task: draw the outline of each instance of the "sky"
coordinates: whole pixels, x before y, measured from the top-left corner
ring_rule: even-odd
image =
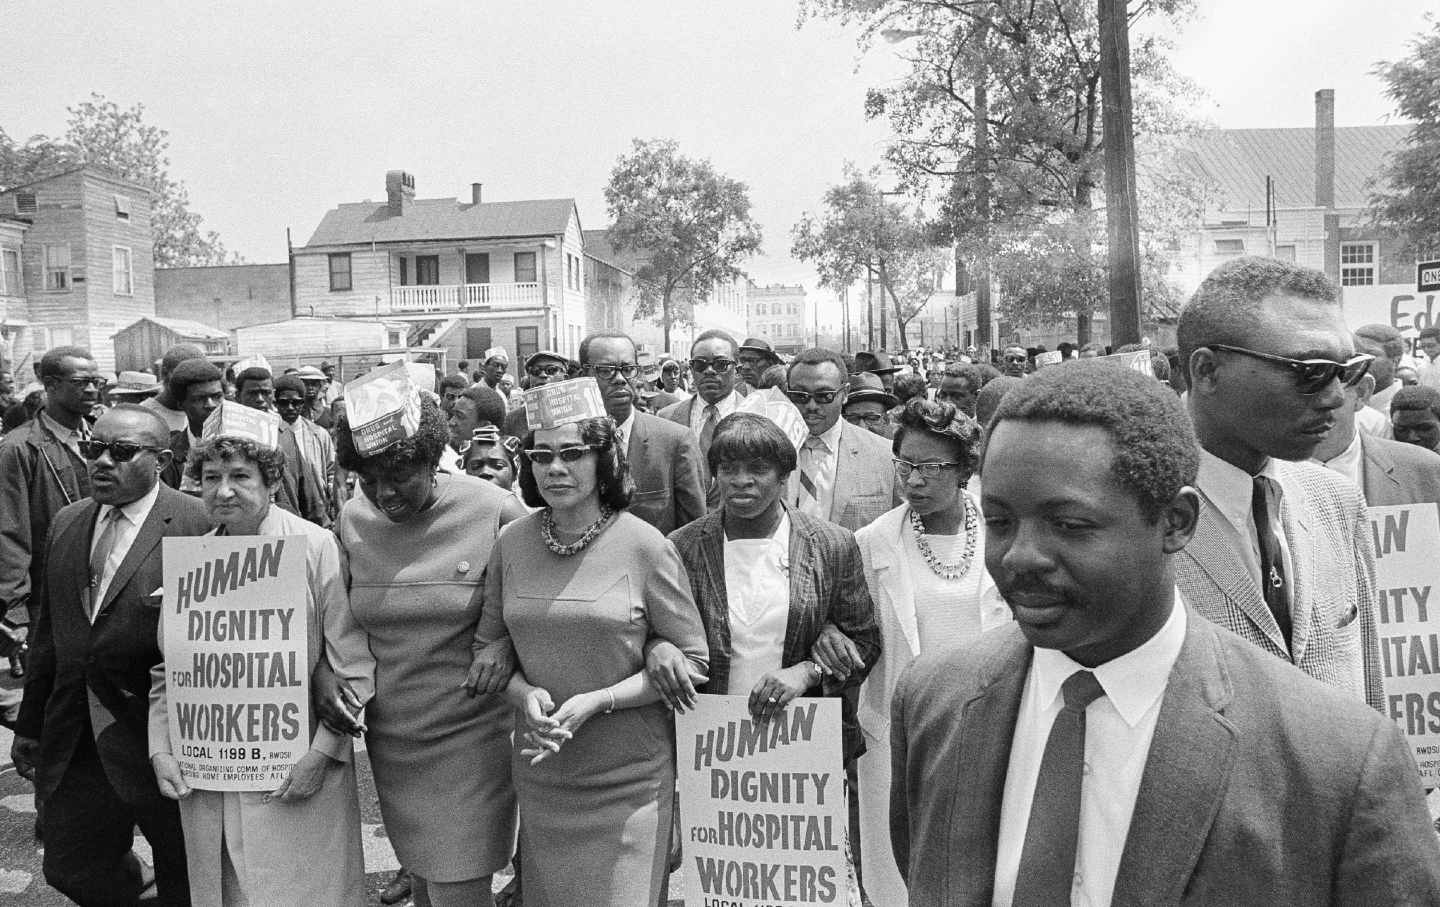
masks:
[[[470,182],[483,182],[487,201],[573,196],[586,229],[607,225],[603,189],[611,169],[635,138],[674,138],[684,152],[749,185],[754,215],[765,231],[765,253],[746,267],[757,283],[816,283],[811,268],[789,258],[790,230],[805,211],[817,211],[826,187],[840,180],[847,160],[867,167],[880,161],[888,130],[862,116],[865,91],[898,73],[894,46],[859,50],[853,33],[825,20],[798,24],[795,0],[584,0],[378,3],[156,0],[141,4],[100,4],[78,0],[8,0],[0,72],[0,124],[12,138],[64,133],[67,108],[97,91],[123,106],[143,102],[147,121],[170,131],[171,174],[187,184],[193,207],[229,248],[253,263],[285,261],[287,227],[303,245],[326,211],[339,203],[384,198],[384,172],[401,168],[415,175],[419,197],[468,197]],[[1334,87],[1339,126],[1394,122],[1373,64],[1400,57],[1440,3],[1398,0],[1361,5],[1341,0],[1197,0],[1201,11],[1178,35],[1172,59],[1207,95],[1196,115],[1219,127],[1311,126],[1314,90]]]

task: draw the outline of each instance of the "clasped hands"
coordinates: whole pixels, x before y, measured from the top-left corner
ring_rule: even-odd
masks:
[[[522,734],[521,755],[530,759],[530,765],[536,765],[558,752],[566,741],[570,740],[591,717],[608,709],[613,701],[612,696],[603,690],[580,693],[569,698],[557,709],[548,690],[536,687],[526,692],[523,702],[523,713],[527,728]]]

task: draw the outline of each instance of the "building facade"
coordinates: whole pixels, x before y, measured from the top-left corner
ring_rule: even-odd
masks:
[[[386,203],[344,203],[327,213],[305,246],[293,249],[294,311],[307,315],[405,322],[412,327],[404,345],[444,348],[452,359],[478,361],[488,347],[501,346],[517,361],[540,349],[553,349],[573,356],[586,329],[583,238],[574,199],[483,202],[481,184],[472,184],[471,199],[416,199],[414,176],[401,170],[386,173]]]
[[[292,308],[289,263],[164,268],[155,270],[155,311],[158,316],[196,321],[227,332],[239,327],[288,319],[297,314]]]
[[[815,328],[805,289],[802,285],[775,284],[760,286],[750,282],[748,286],[746,335],[766,339],[777,352],[792,354],[807,348],[813,341]]]
[[[31,380],[33,366],[48,348],[74,344],[90,349],[102,371],[115,370],[112,337],[123,327],[155,313],[153,241],[148,190],[91,163],[0,192],[0,273],[4,313],[0,328],[19,384]]]

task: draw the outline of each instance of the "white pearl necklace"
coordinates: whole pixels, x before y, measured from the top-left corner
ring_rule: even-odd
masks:
[[[961,578],[968,572],[974,556],[978,535],[978,518],[968,497],[962,496],[964,503],[964,522],[965,544],[963,553],[958,563],[950,564],[942,562],[932,549],[925,537],[925,527],[919,515],[912,507],[909,513],[909,522],[914,533],[917,546],[929,569],[942,579],[953,580]]]

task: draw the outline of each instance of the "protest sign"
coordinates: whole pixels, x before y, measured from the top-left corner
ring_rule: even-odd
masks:
[[[598,385],[593,377],[584,377],[539,386],[526,390],[523,395],[527,423],[533,429],[548,429],[590,418],[607,415]]]
[[[1426,787],[1435,787],[1440,780],[1440,595],[1432,604],[1431,591],[1440,579],[1440,566],[1435,557],[1440,548],[1440,504],[1420,504],[1373,507],[1369,509],[1376,559],[1378,598],[1377,618],[1386,696],[1386,710],[1408,737]]]
[[[1149,377],[1154,377],[1154,371],[1150,352],[1146,350],[1141,350],[1096,357],[1103,361],[1107,361],[1138,372]]]
[[[1064,353],[1058,350],[1041,352],[1035,356],[1035,363],[1037,369],[1052,365],[1059,364],[1064,361]]]
[[[732,907],[791,907],[795,905],[846,904],[848,895],[844,844],[847,815],[843,785],[840,704],[836,699],[798,698],[765,725],[751,721],[747,696],[700,695],[694,709],[677,715],[678,773],[683,848],[686,856],[686,904]]]
[[[188,785],[203,790],[266,791],[276,789],[309,747],[309,633],[306,600],[306,541],[305,537],[207,536],[166,538],[163,543],[164,594],[162,614],[168,722],[172,748]]]
[[[347,415],[356,449],[363,456],[369,456],[414,435],[418,429],[420,416],[420,401],[415,389],[407,362],[398,361],[377,368],[345,385]]]

